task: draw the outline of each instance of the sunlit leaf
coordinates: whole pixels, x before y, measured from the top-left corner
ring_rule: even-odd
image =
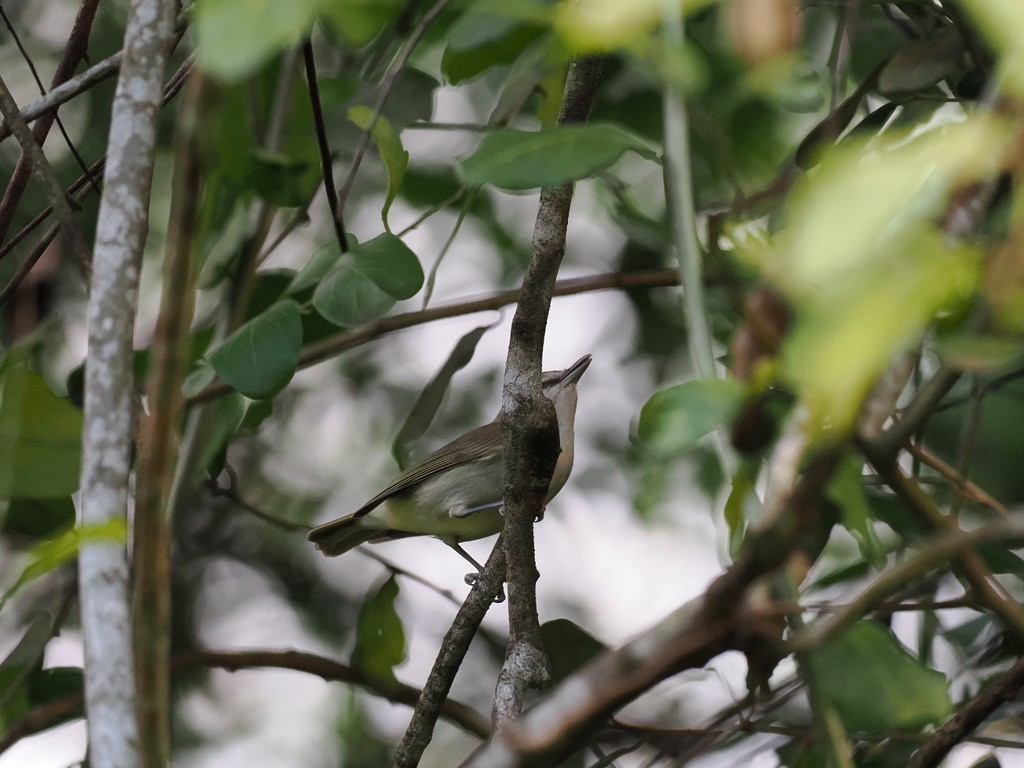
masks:
[[[917,729],[948,717],[952,707],[948,682],[943,674],[922,664],[905,650],[888,630],[871,621],[860,621],[842,634],[808,655],[822,693],[836,708],[847,731],[877,733],[905,729]]]
[[[737,412],[744,400],[744,389],[740,383],[731,379],[696,379],[661,391],[652,396],[642,409],[638,426],[638,436],[642,446],[657,455],[665,456],[680,454],[694,447],[700,439],[714,430],[725,426]]]
[[[221,379],[246,396],[257,400],[272,397],[290,381],[296,370],[302,344],[300,310],[297,303],[289,299],[280,302],[246,323],[209,354],[209,361]]]
[[[388,178],[388,191],[382,211],[382,219],[386,230],[391,231],[388,222],[388,212],[399,191],[409,160],[409,153],[403,147],[400,136],[387,118],[381,115],[373,124],[371,134],[387,170]],[[371,107],[355,106],[349,109],[349,117],[356,125],[365,130],[370,124],[373,114]]]
[[[649,149],[640,138],[610,124],[591,123],[586,125],[554,126],[532,132],[513,130],[499,131],[486,135],[474,153],[459,162],[459,172],[465,182],[472,184],[491,184],[509,190],[522,190],[550,186],[591,176],[608,167],[629,150],[650,155]]]
[[[555,27],[570,48],[578,53],[605,52],[642,44],[648,40],[652,31],[660,22],[666,6],[665,0],[634,0],[630,3],[619,0],[563,0],[555,17]],[[716,0],[676,0],[680,13],[690,13],[710,4]]]
[[[956,184],[996,171],[1006,145],[1006,133],[997,122],[979,119],[935,129],[915,138],[892,137],[833,150],[795,190],[787,212],[787,224],[779,233],[771,250],[764,252],[759,264],[796,307],[796,324],[784,347],[783,370],[810,409],[814,426],[847,429],[877,376],[897,351],[914,340],[940,311],[955,309],[970,297],[978,276],[979,255],[969,247],[951,244],[935,224]]]
[[[351,656],[351,664],[371,676],[394,680],[394,668],[405,659],[406,651],[404,629],[395,609],[395,601],[399,592],[398,584],[393,574],[363,605],[358,616],[356,645]]]
[[[0,367],[0,482],[0,496],[19,496],[41,498],[53,498],[69,495],[78,489],[80,470],[82,415],[78,409],[52,392],[42,377],[17,363]]]
[[[88,542],[108,542],[123,545],[127,529],[125,518],[117,517],[102,523],[78,526],[52,538],[39,542],[30,550],[28,562],[24,567],[12,586],[8,588],[0,599],[0,609],[24,585],[56,569],[76,556],[82,544]]]

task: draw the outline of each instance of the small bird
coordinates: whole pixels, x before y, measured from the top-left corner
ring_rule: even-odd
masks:
[[[373,543],[418,535],[432,535],[449,545],[481,571],[480,565],[461,548],[460,543],[496,534],[503,529],[502,503],[503,481],[502,441],[500,416],[495,421],[466,433],[440,448],[422,461],[399,474],[387,487],[351,514],[314,528],[306,536],[326,556],[337,556],[365,542]],[[591,362],[591,355],[585,355],[566,370],[542,373],[542,391],[555,405],[561,449],[545,500],[550,501],[564,485],[572,469],[574,441],[573,427],[577,403],[577,383]]]

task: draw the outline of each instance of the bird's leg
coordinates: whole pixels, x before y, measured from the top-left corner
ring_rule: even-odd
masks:
[[[476,572],[468,574],[464,577],[465,583],[471,587],[475,585],[483,568],[461,545],[456,542],[445,542],[455,551],[459,554],[476,568]],[[499,603],[504,602],[505,598],[504,590],[502,588],[494,599],[494,603]]]

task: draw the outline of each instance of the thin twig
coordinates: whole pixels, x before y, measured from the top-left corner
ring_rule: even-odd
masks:
[[[954,488],[968,499],[976,503],[987,507],[1004,516],[1008,514],[1008,510],[1004,505],[966,477],[918,444],[912,442],[906,447],[909,453],[933,469],[952,484]]]
[[[341,252],[346,253],[349,249],[345,226],[335,187],[332,158],[326,131],[320,98],[314,54],[311,41],[307,39],[302,46],[306,77],[320,156],[324,186],[336,235]]]
[[[303,351],[298,366],[302,369],[331,358],[342,352],[360,346],[390,333],[438,320],[459,317],[480,312],[497,310],[519,301],[520,290],[514,289],[500,292],[478,299],[473,299],[425,310],[394,315],[339,334],[307,346]],[[630,289],[674,286],[679,284],[678,271],[671,269],[605,274],[556,282],[553,296],[565,296],[611,289]],[[189,403],[203,402],[220,397],[232,391],[224,382],[216,381],[189,401]]]
[[[450,0],[438,0],[423,16],[399,53],[383,77],[377,97],[372,107],[372,114],[356,146],[353,159],[347,175],[338,191],[338,198],[335,214],[336,219],[343,220],[344,209],[362,159],[370,143],[375,125],[399,75],[429,26],[447,5]]]
[[[42,182],[46,189],[51,207],[56,211],[62,231],[76,260],[76,264],[84,275],[89,274],[90,253],[80,229],[74,219],[74,213],[63,188],[57,178],[33,132],[20,114],[15,99],[0,76],[0,110],[20,145],[24,154],[28,159],[32,170]]]

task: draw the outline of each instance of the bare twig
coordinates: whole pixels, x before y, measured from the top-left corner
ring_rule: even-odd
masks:
[[[497,310],[519,301],[520,290],[514,289],[495,293],[483,298],[468,300],[425,310],[394,315],[339,334],[307,346],[300,357],[299,368],[306,368],[393,332],[438,320],[464,316],[480,312]],[[553,295],[566,296],[602,290],[665,287],[679,284],[678,272],[672,268],[639,272],[611,273],[589,277],[569,279],[556,283]],[[232,389],[218,380],[192,399],[190,403],[207,401],[228,394]]]
[[[543,394],[541,384],[542,355],[548,316],[555,283],[564,252],[573,185],[569,183],[542,190],[533,236],[531,257],[523,279],[521,296],[513,320],[501,402],[504,473],[504,543],[509,591],[509,620],[511,637],[496,688],[492,716],[496,726],[503,727],[521,713],[524,696],[528,689],[541,687],[551,678],[543,646],[536,603],[537,570],[535,560],[533,524],[541,512],[559,452],[559,433],[553,404]],[[600,58],[583,58],[570,65],[559,120],[563,124],[585,122],[596,95],[603,65]]]
[[[447,5],[450,0],[438,0],[423,16],[396,57],[383,77],[376,100],[373,105],[371,117],[362,133],[354,151],[354,156],[349,170],[338,192],[335,219],[343,220],[345,206],[363,157],[370,144],[374,127],[399,75],[429,26]]]
[[[415,768],[431,739],[435,725],[446,700],[456,673],[460,667],[481,621],[499,593],[506,568],[501,534],[482,572],[478,576],[469,595],[466,599],[441,643],[441,648],[417,702],[410,722],[394,759],[394,768]]]
[[[73,23],[66,45],[51,82],[51,86],[58,86],[72,76],[79,63],[87,54],[88,41],[99,0],[82,0]],[[31,168],[37,162],[30,153],[23,150],[0,203],[0,242],[5,237],[25,188]],[[88,170],[54,110],[39,120],[31,132],[37,146],[42,147],[52,125],[56,121],[72,153],[88,176]],[[45,91],[34,66],[1,8],[0,13],[23,54],[44,97]],[[26,123],[28,119],[22,116]]]
[[[46,188],[51,207],[56,211],[62,231],[81,271],[87,276],[90,262],[89,251],[80,229],[74,219],[73,211],[64,192],[37,139],[20,114],[15,99],[0,76],[0,111],[21,146],[23,153],[31,168]]]
[[[1007,515],[1008,511],[1004,505],[966,477],[918,444],[911,443],[906,447],[909,453],[933,469],[952,484],[955,490],[971,501],[991,509],[1001,515]]]

